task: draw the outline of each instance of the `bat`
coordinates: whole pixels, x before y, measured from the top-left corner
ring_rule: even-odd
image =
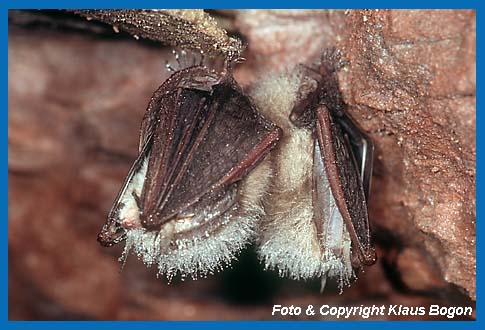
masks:
[[[323,291],[327,277],[337,277],[340,290],[355,277],[354,269],[375,263],[377,258],[371,237],[367,207],[371,180],[374,147],[372,141],[353,121],[348,114],[338,88],[337,72],[340,64],[338,52],[332,48],[324,53],[318,70],[307,69],[271,78],[259,85],[253,97],[265,115],[283,129],[283,136],[276,149],[272,152],[271,160],[274,171],[272,185],[265,203],[267,215],[262,222],[258,242],[258,254],[267,269],[278,269],[280,275],[298,279],[321,278]]]
[[[141,125],[139,152],[99,234],[98,241],[104,246],[110,246],[126,240],[125,249],[120,259],[123,263],[131,249],[147,266],[156,265],[159,273],[171,278],[179,272],[183,277],[189,275],[194,278],[212,273],[223,268],[253,238],[256,225],[263,214],[261,199],[269,184],[271,169],[268,163],[263,161],[280,136],[281,130],[261,115],[233,78],[229,65],[219,72],[199,64],[175,71],[154,93],[149,103]]]

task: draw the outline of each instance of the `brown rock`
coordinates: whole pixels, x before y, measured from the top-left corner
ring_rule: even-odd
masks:
[[[322,49],[330,46],[337,41],[344,17],[343,11],[307,10],[240,10],[236,16],[235,25],[247,40],[247,51],[242,55],[248,59],[244,66],[240,66],[236,76],[243,85],[255,79],[255,75],[283,70],[305,62],[310,62],[320,58]]]
[[[396,179],[384,184],[386,193],[377,197],[387,209],[402,208],[400,216],[389,225],[388,221],[394,217],[388,210],[381,210],[382,214],[375,217],[375,226],[394,231],[404,223],[402,239],[405,244],[415,245],[437,262],[445,279],[467,290],[471,298],[475,300],[475,143],[475,48],[474,44],[475,24],[475,12],[470,11],[356,11],[347,16],[353,27],[340,45],[350,62],[350,68],[343,78],[347,87],[348,102],[369,109],[354,113],[362,118],[367,113],[380,119],[360,121],[364,128],[376,132],[387,132],[391,143],[382,143],[378,133],[375,138],[378,142],[378,157],[386,175],[390,175]],[[384,116],[379,111],[387,111]],[[379,180],[376,189],[380,186]]]
[[[414,290],[421,290],[423,291],[432,289],[437,290],[441,288],[445,288],[446,284],[438,272],[435,267],[431,267],[430,262],[424,259],[422,254],[417,249],[407,248],[400,253],[397,260],[397,267],[403,281],[405,282],[406,286]]]

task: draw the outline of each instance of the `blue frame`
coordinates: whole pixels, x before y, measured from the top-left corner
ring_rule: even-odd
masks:
[[[154,8],[162,6],[168,8],[296,8],[319,8],[323,7],[344,8],[389,8],[389,4],[394,8],[477,8],[477,14],[481,14],[480,2],[464,0],[459,2],[420,0],[387,2],[383,1],[376,1],[361,3],[352,0],[324,3],[318,3],[306,0],[295,2],[273,0],[264,2],[252,0],[227,2],[208,0],[200,1],[188,0],[179,0],[175,2],[166,3],[158,1],[101,1],[68,1],[56,0],[39,2],[33,1],[12,1],[4,0],[0,2],[1,28],[1,42],[4,46],[2,61],[3,80],[2,97],[5,107],[2,113],[1,127],[4,137],[2,148],[1,162],[3,169],[1,176],[2,183],[1,192],[2,201],[1,206],[1,211],[4,216],[2,239],[4,248],[0,252],[3,266],[1,273],[1,306],[2,316],[0,320],[0,328],[7,328],[28,329],[36,327],[48,329],[63,329],[67,327],[118,329],[149,329],[162,328],[167,329],[178,328],[242,328],[251,327],[255,329],[279,328],[307,328],[318,329],[329,326],[335,329],[340,329],[344,327],[361,328],[388,327],[386,323],[373,321],[341,322],[323,323],[319,321],[269,321],[263,322],[259,321],[221,322],[216,321],[202,322],[173,321],[160,323],[152,321],[148,322],[96,321],[77,321],[73,322],[65,321],[48,322],[30,321],[8,321],[8,142],[7,138],[8,126],[8,57],[7,53],[8,45],[8,9],[35,8],[139,8]],[[479,301],[476,306],[477,321],[467,322],[462,321],[454,322],[439,321],[435,322],[413,321],[419,323],[412,325],[427,328],[450,328],[455,326],[477,328],[485,328],[482,319],[482,306]],[[484,181],[479,171],[483,165],[479,152],[477,152],[477,192],[478,202],[483,194]],[[477,16],[477,54],[481,53],[480,37],[481,27],[480,21]],[[477,129],[477,147],[479,151],[484,141],[484,133]],[[483,277],[477,266],[477,297],[480,292],[480,281]],[[397,321],[392,323],[393,327],[403,328],[410,326],[404,321]],[[477,216],[484,213],[484,207],[481,203],[477,203]],[[477,128],[482,123],[484,114],[477,112]],[[477,260],[481,257],[480,243],[477,239]],[[483,231],[483,226],[479,220],[477,226],[477,235]],[[478,80],[480,80],[481,66],[477,61]],[[481,103],[481,97],[477,96],[477,108]]]

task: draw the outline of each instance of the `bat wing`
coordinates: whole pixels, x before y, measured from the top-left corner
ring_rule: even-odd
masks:
[[[144,148],[140,152],[130,169],[122,186],[108,215],[108,218],[101,231],[98,236],[98,241],[104,246],[111,246],[118,243],[124,239],[125,239],[126,234],[125,230],[121,227],[122,214],[123,210],[127,203],[125,196],[131,196],[135,188],[134,181],[140,181],[140,177],[144,177],[143,168],[143,162],[145,158],[148,145],[147,143]]]
[[[243,177],[266,155],[278,139],[281,130],[263,118],[231,78],[218,83],[213,79],[212,89],[193,87],[187,81],[194,78],[199,86],[201,82],[201,71],[185,73],[183,84],[173,79],[159,89],[153,97],[143,123],[140,142],[148,145],[148,169],[140,200],[142,211],[142,223],[147,228],[153,228],[164,223],[208,194],[215,194]]]
[[[350,143],[339,124],[331,114],[326,106],[321,105],[317,108],[316,113],[317,120],[316,129],[318,141],[323,157],[323,161],[328,175],[328,179],[335,201],[345,223],[353,244],[354,250],[356,251],[361,263],[369,265],[374,263],[376,259],[375,251],[371,239],[366,201],[363,186],[359,174],[359,168],[354,157]]]

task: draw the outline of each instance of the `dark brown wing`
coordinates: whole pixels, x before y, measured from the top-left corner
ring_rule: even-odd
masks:
[[[148,228],[154,228],[168,221],[175,215],[198,201],[205,195],[223,189],[243,176],[264,157],[277,140],[279,135],[279,128],[262,118],[248,99],[230,78],[221,83],[213,85],[213,91],[189,88],[190,84],[184,83],[184,87],[173,86],[160,93],[156,101],[159,110],[151,121],[152,125],[145,126],[149,131],[141,135],[153,137],[140,139],[150,143],[148,170],[140,201],[142,209],[142,224]],[[196,77],[197,82],[200,83],[200,77]],[[189,75],[185,80],[191,80]]]
[[[153,135],[158,125],[158,121],[164,102],[170,102],[170,95],[174,90],[184,88],[208,92],[211,92],[214,86],[220,84],[224,77],[224,75],[220,73],[210,72],[204,67],[200,66],[194,66],[176,72],[165,81],[155,92],[151,98],[146,112],[143,118],[140,131],[139,152],[141,151]]]
[[[323,157],[331,189],[350,235],[355,250],[361,263],[368,265],[373,264],[376,260],[376,254],[371,239],[365,194],[359,174],[359,170],[348,139],[344,134],[339,124],[331,115],[326,106],[320,105],[316,111],[317,121],[316,128],[317,136]]]

